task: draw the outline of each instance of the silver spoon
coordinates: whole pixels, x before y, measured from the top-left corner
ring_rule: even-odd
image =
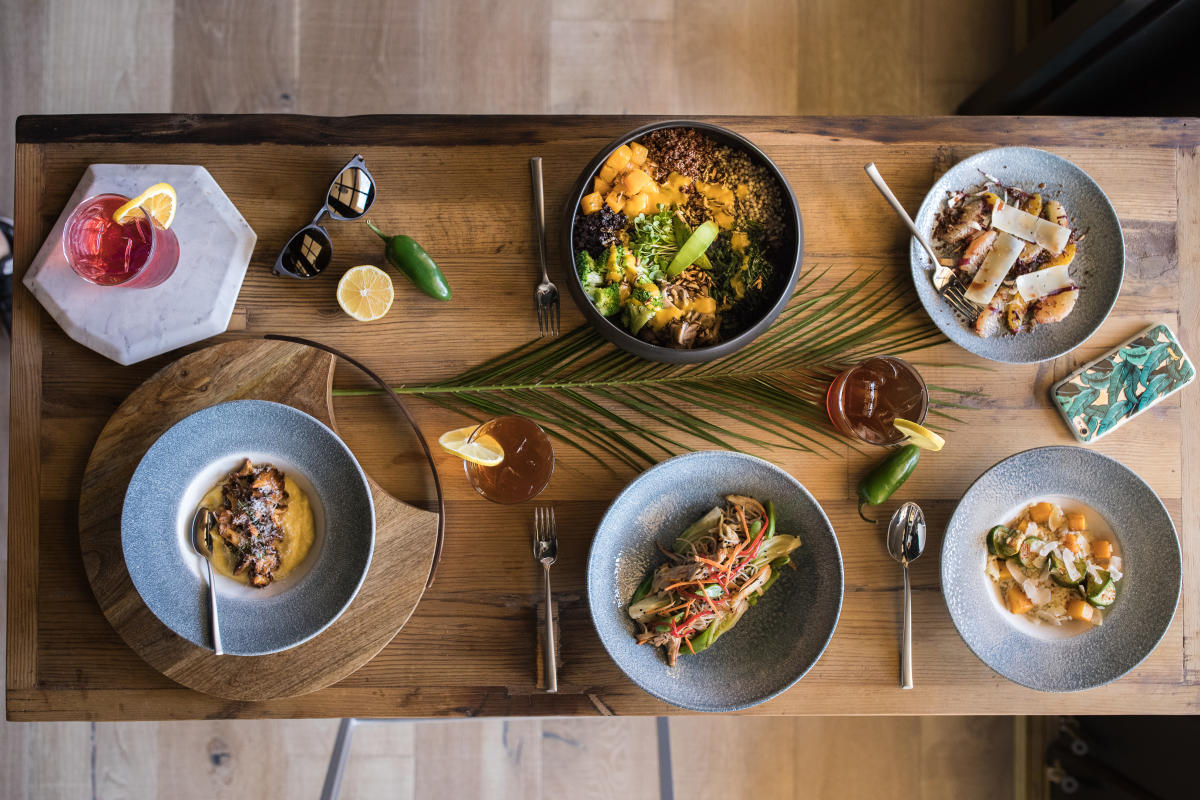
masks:
[[[908,565],[922,554],[926,539],[926,525],[922,510],[916,503],[908,502],[896,510],[888,525],[887,543],[888,551],[892,558],[901,563],[904,569],[904,600],[901,654],[901,689],[913,689],[912,651],[911,646],[911,592]]]
[[[192,544],[196,552],[203,557],[207,566],[210,607],[211,628],[214,651],[216,655],[223,655],[223,649],[220,636],[213,567],[210,558],[212,547],[212,535],[211,530],[213,519],[213,513],[206,508],[200,508],[193,519],[191,534]]]

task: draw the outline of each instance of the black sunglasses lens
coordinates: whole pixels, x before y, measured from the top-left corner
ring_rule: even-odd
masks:
[[[315,277],[329,265],[332,257],[332,244],[326,232],[318,226],[309,226],[295,233],[281,253],[276,264],[276,271],[284,271],[296,277],[305,278]]]
[[[362,216],[370,209],[375,197],[375,186],[369,173],[362,167],[348,167],[339,174],[331,186],[327,200],[328,205],[333,215],[342,219],[355,219]]]

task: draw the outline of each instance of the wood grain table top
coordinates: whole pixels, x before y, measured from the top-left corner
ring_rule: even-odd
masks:
[[[583,571],[592,533],[607,504],[635,474],[618,464],[606,471],[582,454],[560,448],[555,477],[543,498],[558,506],[561,554],[553,572],[562,655],[557,696],[537,691],[535,616],[541,577],[529,550],[530,506],[496,507],[475,495],[449,454],[438,455],[449,500],[447,539],[438,577],[400,634],[363,668],[331,688],[269,703],[227,701],[182,688],[137,658],[106,622],[87,584],[78,543],[80,481],[92,446],[111,413],[147,376],[179,356],[212,342],[275,333],[312,337],[357,357],[396,385],[442,379],[537,336],[531,301],[537,256],[530,205],[528,158],[544,157],[551,277],[564,287],[567,262],[556,246],[566,195],[585,164],[612,138],[652,119],[641,117],[363,117],[114,115],[23,117],[16,127],[16,266],[12,369],[7,716],[22,720],[278,717],[662,714],[676,711],[633,686],[609,659],[590,626]],[[1139,472],[1164,500],[1183,541],[1184,587],[1176,618],[1155,652],[1130,674],[1109,686],[1074,694],[1040,694],[1000,679],[967,649],[950,621],[939,587],[940,533],[958,498],[977,476],[1000,459],[1030,447],[1075,442],[1047,400],[1050,384],[1154,322],[1169,322],[1194,356],[1200,349],[1200,119],[716,117],[760,146],[788,177],[805,217],[805,266],[882,270],[881,280],[908,281],[908,236],[861,170],[875,160],[905,207],[914,211],[935,177],[962,157],[996,145],[1030,145],[1057,152],[1090,173],[1108,194],[1122,222],[1128,257],[1120,300],[1102,329],[1072,354],[1043,364],[1011,367],[983,361],[946,342],[913,357],[930,383],[959,390],[965,408],[944,452],[924,461],[903,494],[923,505],[931,521],[927,555],[913,565],[915,691],[897,689],[901,572],[885,551],[882,533],[855,514],[854,484],[876,456],[845,444],[831,457],[787,451],[753,451],[785,468],[807,486],[830,514],[844,554],[846,594],[837,633],[820,661],[798,685],[747,714],[992,714],[1200,713],[1200,389],[1186,389],[1093,446]],[[131,367],[122,367],[68,339],[19,282],[21,276],[89,163],[173,163],[204,164],[258,234],[257,246],[227,334]],[[335,172],[356,152],[363,153],[380,189],[371,217],[381,228],[413,235],[439,260],[456,294],[448,305],[426,298],[398,277],[396,303],[384,321],[362,325],[341,313],[334,298],[335,278],[350,264],[383,263],[379,240],[360,222],[329,223],[336,251],[330,273],[307,283],[274,278],[269,269],[287,236],[310,220]],[[385,397],[335,398],[337,425],[369,475],[400,499],[426,505],[432,492],[418,448]],[[431,436],[465,422],[427,402],[412,404]],[[563,305],[564,330],[583,322],[568,296]],[[362,387],[362,378],[339,368],[334,387]]]

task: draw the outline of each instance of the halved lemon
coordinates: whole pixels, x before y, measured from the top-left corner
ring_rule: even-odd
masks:
[[[934,451],[940,451],[946,442],[943,437],[919,424],[903,419],[895,419],[893,425],[904,434],[908,443],[914,444],[923,449]]]
[[[394,297],[394,288],[390,276],[382,270],[372,265],[360,265],[352,268],[345,273],[340,280],[337,289],[337,299],[341,308],[354,319],[361,321],[371,321],[383,317],[391,307]]]
[[[450,431],[444,434],[439,438],[438,443],[446,450],[472,463],[482,466],[490,467],[497,466],[504,461],[504,454],[502,448],[494,438],[486,435],[481,436],[473,441],[469,441],[471,435],[479,426],[472,425]]]
[[[173,187],[166,183],[159,183],[147,189],[136,197],[131,199],[114,212],[114,221],[123,224],[139,217],[142,212],[148,214],[156,226],[163,230],[169,228],[173,221],[177,205],[177,196]]]

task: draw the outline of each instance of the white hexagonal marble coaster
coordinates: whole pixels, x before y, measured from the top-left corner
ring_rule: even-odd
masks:
[[[258,237],[205,168],[192,165],[136,165],[94,164],[88,168],[24,277],[24,283],[71,338],[125,366],[220,333],[226,330]],[[172,227],[179,241],[180,253],[177,271],[161,285],[146,289],[95,286],[74,273],[66,261],[61,242],[62,230],[71,211],[86,197],[109,192],[132,197],[158,181],[170,183],[178,194],[178,206]]]

